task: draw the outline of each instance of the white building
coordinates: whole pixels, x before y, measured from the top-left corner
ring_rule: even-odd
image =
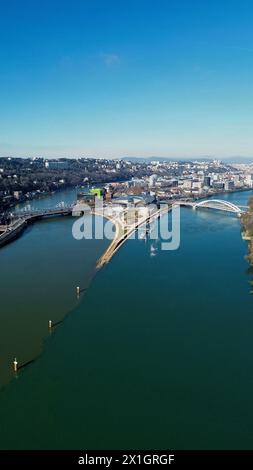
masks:
[[[191,189],[192,187],[192,180],[188,179],[184,180],[183,180],[182,184],[182,188],[185,189]]]
[[[203,184],[202,181],[193,181],[192,185],[192,189],[199,190],[201,190]]]
[[[157,180],[158,176],[155,174],[154,174],[150,176],[149,179],[149,187],[153,187],[155,184]]]
[[[247,174],[246,176],[245,174],[244,180],[245,184],[250,187],[252,187],[252,176],[251,174]]]

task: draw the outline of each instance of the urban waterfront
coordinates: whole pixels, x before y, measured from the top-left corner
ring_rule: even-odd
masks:
[[[17,343],[21,360],[25,362],[40,354],[36,361],[20,371],[0,392],[0,445],[2,449],[125,448],[199,448],[252,448],[253,334],[252,299],[250,288],[251,277],[246,259],[247,243],[242,240],[240,222],[236,217],[210,211],[185,209],[181,209],[181,247],[175,251],[160,251],[160,240],[129,240],[106,267],[93,276],[96,260],[108,244],[106,240],[75,241],[71,235],[72,218],[41,222],[29,228],[21,238],[2,249],[0,253],[4,276],[1,285],[1,328],[5,331],[1,362],[11,363]],[[68,191],[33,203],[35,207],[53,205],[63,199],[67,202],[72,202],[73,193]],[[251,192],[229,194],[223,197],[236,204],[245,205]],[[47,332],[48,311],[56,322],[66,317],[50,336]],[[75,295],[75,287],[81,278],[88,289],[77,302]],[[10,377],[5,369],[1,373],[5,385]]]

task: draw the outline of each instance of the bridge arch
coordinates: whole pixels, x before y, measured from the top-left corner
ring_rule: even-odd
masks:
[[[208,199],[195,204],[194,208],[204,207],[202,208],[210,208],[232,212],[238,214],[242,212],[242,210],[236,205],[230,202],[225,200],[213,199]]]

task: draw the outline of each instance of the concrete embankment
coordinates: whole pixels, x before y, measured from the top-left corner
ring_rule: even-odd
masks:
[[[25,228],[27,224],[27,222],[25,219],[21,219],[8,226],[7,227],[0,235],[0,248],[13,240],[19,236]]]

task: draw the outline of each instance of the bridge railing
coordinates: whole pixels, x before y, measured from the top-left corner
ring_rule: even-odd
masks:
[[[72,204],[71,206],[62,207],[62,208],[57,207],[55,208],[51,208],[39,210],[24,210],[19,212],[15,212],[13,215],[14,218],[30,217],[35,216],[46,215],[55,214],[59,214],[67,212],[71,212],[73,208]]]

